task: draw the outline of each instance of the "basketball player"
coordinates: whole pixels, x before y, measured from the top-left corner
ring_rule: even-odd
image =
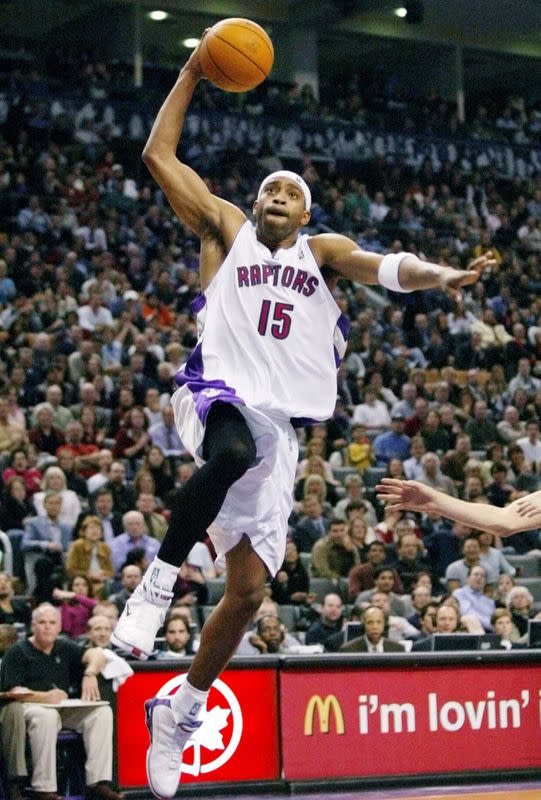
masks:
[[[504,508],[460,500],[419,482],[387,478],[383,478],[382,483],[376,486],[378,499],[386,502],[386,510],[410,510],[422,512],[435,512],[445,517],[465,524],[472,527],[504,537],[527,530],[532,530],[541,527],[541,490],[516,500]]]
[[[171,698],[152,698],[145,703],[150,737],[147,766],[150,788],[157,797],[173,797],[179,784],[183,746],[202,723],[206,699],[213,681],[226,666],[263,597],[266,579],[276,574],[283,560],[298,450],[291,419],[329,419],[336,400],[336,368],[345,350],[348,325],[331,293],[339,277],[370,284],[380,284],[398,292],[437,287],[457,294],[461,287],[475,282],[484,268],[492,264],[490,253],[472,262],[467,272],[433,265],[405,253],[383,256],[359,250],[355,243],[342,235],[326,234],[310,238],[298,234],[310,218],[311,193],[301,176],[282,170],[263,180],[254,205],[255,227],[237,207],[211,194],[203,180],[175,156],[189,102],[202,75],[198,53],[195,49],[160,110],[142,156],[177,216],[201,238],[200,276],[202,293],[193,304],[198,315],[199,343],[179,375],[172,405],[180,438],[200,467],[181,490],[158,554],[128,602],[113,634],[113,644],[144,659],[152,652],[156,632],[162,625],[179,568],[192,547],[209,529],[219,558],[227,567],[225,595],[203,627],[201,643],[182,688]]]

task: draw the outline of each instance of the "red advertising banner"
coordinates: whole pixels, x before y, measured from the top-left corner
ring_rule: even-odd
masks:
[[[462,771],[533,768],[541,766],[541,673],[538,664],[496,665],[486,664],[482,666],[441,667],[379,668],[318,670],[305,667],[280,673],[280,692],[283,770],[285,780],[443,773]]]
[[[210,694],[204,723],[184,752],[181,783],[265,780],[277,780],[280,775],[279,744],[278,740],[277,671],[273,669],[228,670],[214,683]],[[122,788],[147,786],[145,765],[148,736],[144,718],[144,701],[155,695],[165,696],[175,692],[186,676],[170,671],[138,671],[119,688],[117,708],[117,742],[119,783]]]

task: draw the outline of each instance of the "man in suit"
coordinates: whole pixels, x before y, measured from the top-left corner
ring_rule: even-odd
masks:
[[[304,514],[295,527],[293,538],[299,552],[311,552],[312,548],[316,541],[326,534],[328,526],[328,521],[322,515],[322,507],[320,501],[314,496],[309,495],[304,501],[303,506]]]
[[[38,516],[32,517],[27,521],[22,539],[21,547],[25,560],[25,570],[28,592],[33,593],[38,601],[50,600],[52,590],[62,576],[63,570],[63,557],[67,550],[72,538],[72,527],[64,523],[59,522],[59,517],[62,501],[60,493],[48,490],[44,499],[45,516]]]
[[[356,638],[340,647],[340,652],[361,653],[378,653],[405,652],[404,646],[398,642],[393,641],[385,637],[385,633],[387,625],[387,619],[382,609],[375,606],[369,606],[363,611],[362,620],[365,632],[363,636]]]

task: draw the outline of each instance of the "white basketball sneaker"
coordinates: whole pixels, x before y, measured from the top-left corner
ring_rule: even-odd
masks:
[[[196,721],[177,724],[172,710],[170,697],[154,697],[145,702],[146,723],[150,737],[150,744],[148,749],[146,762],[148,783],[153,794],[161,800],[173,798],[177,792],[180,780],[182,763],[182,753],[185,746],[193,734],[201,725],[203,721]]]
[[[111,636],[111,643],[120,650],[141,660],[147,660],[153,651],[157,632],[163,625],[173,594],[152,584],[145,576],[128,600]]]

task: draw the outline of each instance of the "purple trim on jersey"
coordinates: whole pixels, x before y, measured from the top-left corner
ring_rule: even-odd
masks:
[[[334,355],[335,365],[337,369],[340,365],[342,361],[342,357],[340,355],[335,345],[333,349],[334,351]]]
[[[189,303],[190,307],[193,313],[196,314],[202,310],[206,304],[206,299],[205,294],[201,292]]]
[[[341,332],[345,340],[347,340],[349,336],[351,329],[351,324],[348,318],[343,314],[341,314],[336,323],[337,326]]]
[[[290,418],[290,422],[293,428],[305,427],[309,425],[318,424],[319,421],[311,418]]]
[[[185,365],[176,375],[176,382],[178,386],[187,386],[193,394],[196,412],[200,420],[204,424],[212,404],[216,401],[245,405],[245,401],[237,395],[235,389],[226,385],[222,379],[204,380],[203,371],[202,346],[199,342],[192,352]]]

